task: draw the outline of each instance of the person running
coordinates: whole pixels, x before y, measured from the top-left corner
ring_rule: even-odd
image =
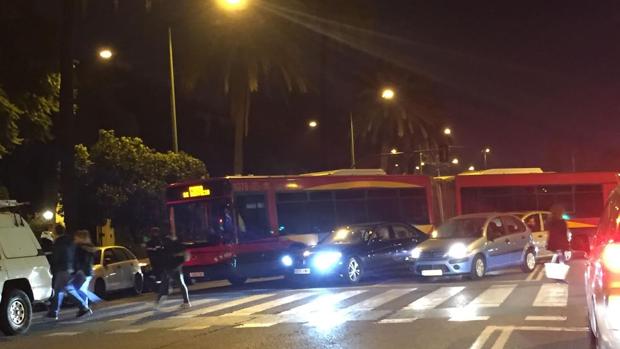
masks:
[[[80,296],[85,300],[87,305],[91,303],[96,303],[102,301],[99,297],[89,290],[90,283],[93,276],[94,254],[96,250],[91,240],[89,230],[80,230],[75,233],[74,239],[76,246],[76,250],[74,263],[75,271],[73,282],[75,289]]]
[[[160,240],[161,244],[155,247],[159,254],[157,264],[161,265],[161,282],[155,305],[157,310],[167,298],[169,294],[170,282],[172,279],[178,285],[183,299],[183,303],[180,309],[186,309],[191,307],[189,299],[188,290],[183,277],[182,266],[185,261],[186,252],[184,247],[175,236],[169,235]]]
[[[570,244],[568,240],[567,225],[563,218],[564,210],[562,206],[555,204],[550,209],[551,215],[550,220],[546,222],[546,226],[549,232],[548,235],[547,250],[555,252],[558,257],[558,263],[565,263],[566,259],[565,252],[570,250]]]
[[[54,243],[52,255],[52,262],[53,284],[54,294],[47,317],[54,319],[58,319],[60,311],[66,293],[74,298],[79,305],[79,310],[76,317],[81,317],[88,314],[90,315],[92,312],[84,298],[80,296],[73,286],[73,282],[74,264],[76,247],[72,238],[65,233],[64,228],[56,230],[57,238]]]

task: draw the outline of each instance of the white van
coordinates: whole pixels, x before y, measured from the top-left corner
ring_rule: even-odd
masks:
[[[50,266],[42,251],[39,243],[26,221],[18,214],[10,212],[0,212],[0,291],[0,331],[7,335],[13,335],[25,333],[29,329],[32,317],[32,304],[36,302],[43,302],[48,300],[52,295]]]

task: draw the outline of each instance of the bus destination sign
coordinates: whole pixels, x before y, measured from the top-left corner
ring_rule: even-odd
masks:
[[[211,190],[207,188],[206,187],[205,189],[203,185],[192,185],[194,186],[189,186],[187,191],[183,191],[182,194],[182,199],[193,198],[210,196],[211,194]]]

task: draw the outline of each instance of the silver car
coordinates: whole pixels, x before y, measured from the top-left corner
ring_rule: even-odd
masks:
[[[447,221],[431,234],[431,238],[421,243],[411,251],[410,261],[412,270],[416,276],[438,276],[465,275],[475,279],[483,277],[487,271],[520,266],[523,271],[528,273],[534,270],[536,263],[536,250],[529,228],[516,216],[503,213],[481,213],[454,217]]]

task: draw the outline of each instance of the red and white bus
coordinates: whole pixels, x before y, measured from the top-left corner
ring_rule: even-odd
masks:
[[[185,272],[191,278],[227,279],[236,284],[244,283],[246,278],[281,275],[283,270],[280,259],[289,248],[316,244],[323,234],[328,233],[337,226],[364,222],[383,221],[400,221],[426,228],[433,225],[432,194],[432,181],[430,177],[414,175],[386,175],[382,170],[338,170],[294,176],[245,176],[208,179],[170,185],[167,189],[167,201],[172,232],[188,245],[191,258],[185,265]]]
[[[558,203],[564,206],[569,216],[568,225],[572,234],[572,244],[574,249],[587,250],[587,239],[595,230],[600,216],[608,196],[619,183],[618,173],[612,172],[585,172],[563,173],[543,172],[539,169],[497,169],[458,175],[455,178],[455,206],[456,214],[462,214],[493,211],[505,212],[549,210],[552,205]]]

